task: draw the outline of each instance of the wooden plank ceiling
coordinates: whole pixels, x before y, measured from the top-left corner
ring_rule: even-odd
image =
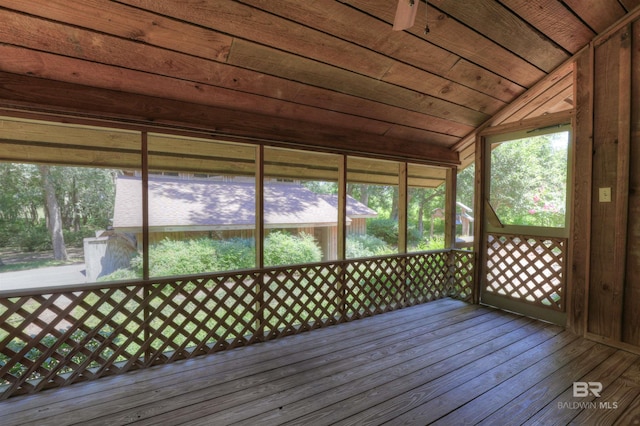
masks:
[[[391,31],[395,9],[399,0],[114,0],[0,0],[0,101],[5,106],[30,101],[28,94],[15,95],[16,88],[26,78],[60,84],[61,90],[71,84],[156,98],[201,108],[190,112],[173,107],[174,122],[197,123],[196,112],[207,117],[198,119],[219,133],[301,143],[383,152],[397,150],[451,163],[453,157],[446,152],[461,150],[477,128],[506,107],[550,73],[554,78],[502,118],[502,122],[572,109],[573,99],[571,67],[562,64],[602,31],[640,4],[640,0],[441,0],[417,1],[418,12],[415,25],[406,31]],[[66,108],[93,109],[72,95],[55,101]],[[36,103],[54,104],[42,90]]]

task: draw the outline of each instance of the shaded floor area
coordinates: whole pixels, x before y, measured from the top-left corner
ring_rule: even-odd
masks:
[[[221,353],[8,400],[0,403],[3,425],[26,424],[167,424],[214,425],[237,424],[255,425],[299,424],[303,425],[430,424],[454,425],[469,424],[503,425],[512,424],[640,424],[640,356],[581,338],[557,326],[489,308],[446,299],[434,302],[298,335]]]

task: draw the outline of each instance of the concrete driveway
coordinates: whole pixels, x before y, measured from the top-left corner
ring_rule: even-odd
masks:
[[[40,288],[51,286],[59,286],[83,284],[86,282],[85,267],[85,263],[79,263],[75,264],[40,268],[35,269],[0,273],[0,291]]]

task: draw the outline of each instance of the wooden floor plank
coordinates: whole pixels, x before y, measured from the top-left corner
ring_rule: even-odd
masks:
[[[580,358],[566,365],[551,375],[546,377],[526,391],[507,403],[504,409],[495,412],[483,420],[479,425],[488,426],[513,424],[515,418],[519,423],[525,422],[540,412],[541,408],[546,406],[549,410],[553,410],[559,402],[556,398],[571,387],[573,382],[581,380],[586,374],[594,369],[594,365],[601,361],[601,356],[606,354],[602,349],[589,354],[590,356]],[[600,367],[609,374],[617,376],[631,365],[637,356],[624,351],[617,351],[603,361]]]
[[[622,412],[622,414],[611,424],[618,426],[622,426],[635,425],[640,424],[640,396],[636,396],[636,397]]]
[[[475,342],[473,346],[459,355],[444,359],[436,364],[429,365],[422,369],[396,378],[379,386],[364,390],[356,395],[341,402],[295,420],[291,424],[327,424],[335,422],[339,425],[344,419],[344,424],[360,424],[367,415],[382,420],[393,417],[396,413],[397,404],[406,402],[404,396],[410,391],[427,383],[448,387],[450,382],[457,377],[464,381],[477,374],[472,365],[480,359],[502,351],[509,352],[509,348],[517,347],[523,341],[538,333],[546,334],[544,326],[539,323],[525,325],[521,328],[509,333],[494,335],[490,332],[484,335],[484,342],[479,343]],[[505,359],[510,356],[505,353]]]
[[[330,400],[346,398],[346,392],[379,386],[400,376],[421,370],[443,358],[454,356],[465,350],[466,346],[473,346],[473,337],[478,334],[499,328],[506,331],[507,327],[514,328],[518,325],[505,326],[515,321],[505,321],[504,317],[480,324],[467,325],[467,329],[453,332],[436,340],[428,340],[428,335],[415,337],[422,344],[412,348],[398,348],[384,357],[373,357],[370,363],[355,365],[350,363],[343,373],[324,377],[324,371],[317,371],[316,375],[308,378],[308,383],[298,386],[291,392],[277,392],[272,397],[249,403],[218,413],[218,416],[206,416],[191,424],[206,424],[217,419],[222,421],[243,419],[245,423],[250,425],[260,421],[272,422],[278,424],[289,418],[296,418],[294,406],[297,402],[299,417],[303,410],[308,411],[325,406]],[[459,342],[470,342],[460,346]],[[301,399],[305,399],[304,403],[298,404]],[[433,334],[441,334],[442,329]]]
[[[395,311],[388,314],[388,320],[384,321],[378,316],[366,319],[368,327],[375,329],[376,333],[363,333],[356,322],[339,325],[298,336],[292,336],[262,344],[260,350],[256,350],[256,345],[213,355],[212,358],[222,358],[220,362],[213,362],[205,358],[183,362],[196,367],[181,369],[180,362],[159,367],[171,374],[159,376],[145,371],[137,372],[139,377],[151,376],[149,380],[139,380],[122,388],[115,387],[120,397],[115,397],[104,390],[97,398],[92,394],[72,400],[76,410],[69,410],[69,404],[58,404],[56,421],[63,423],[71,420],[82,421],[94,420],[104,414],[106,422],[111,423],[115,417],[124,422],[139,420],[169,411],[176,406],[178,397],[200,389],[210,398],[212,393],[209,389],[214,388],[218,394],[224,391],[220,384],[247,377],[264,370],[266,365],[273,369],[281,366],[303,361],[312,356],[319,356],[364,344],[372,340],[385,340],[406,330],[406,321],[421,321],[421,327],[429,328],[443,321],[447,324],[491,313],[489,310],[477,310],[461,302],[444,299],[431,306],[424,305],[414,308],[408,308],[399,317]],[[28,413],[27,417],[32,419],[39,413]],[[202,368],[207,368],[208,374],[202,375]],[[53,407],[48,407],[48,411],[53,415]],[[160,403],[166,398],[170,404]],[[99,405],[99,410],[90,408]],[[337,335],[345,339],[336,340]],[[164,389],[160,394],[156,389]],[[288,343],[295,340],[294,344]]]
[[[417,424],[421,422],[427,424],[436,420],[483,393],[530,365],[538,358],[540,353],[548,351],[554,352],[575,340],[575,336],[565,332],[558,333],[551,335],[545,332],[536,334],[537,338],[530,338],[481,359],[460,370],[451,373],[451,377],[444,377],[412,390],[393,402],[389,410],[388,420],[396,424]],[[361,424],[378,424],[378,419],[373,408],[361,418]],[[460,374],[463,369],[467,374]]]
[[[458,340],[455,336],[469,335],[473,327],[490,328],[501,322],[505,322],[505,317],[489,311],[485,315],[462,318],[458,317],[452,318],[451,322],[443,321],[446,330],[454,336],[443,336],[441,327],[429,332],[434,326],[420,327],[410,327],[386,339],[373,341],[369,344],[355,346],[347,350],[336,351],[329,355],[287,364],[282,368],[276,368],[231,384],[231,391],[219,386],[215,391],[226,392],[218,398],[208,388],[186,394],[176,401],[166,402],[182,406],[182,399],[189,402],[189,406],[164,414],[165,404],[154,404],[163,410],[162,421],[186,421],[201,417],[206,425],[210,415],[223,423],[228,419],[220,411],[232,412],[232,416],[246,415],[250,408],[236,409],[237,405],[244,404],[254,406],[257,399],[265,399],[267,403],[273,404],[269,397],[289,389],[296,388],[295,395],[303,395],[302,390],[295,385],[308,383],[320,378],[322,382],[316,382],[311,386],[311,391],[319,391],[336,375],[347,380],[358,379],[359,367],[368,372],[378,359],[390,365],[398,364],[421,353],[427,348],[439,347],[444,339],[449,343]],[[157,424],[159,418],[150,418],[139,425]],[[362,335],[375,336],[375,330],[365,328]],[[233,392],[238,392],[234,398],[224,397]]]
[[[295,424],[329,424],[361,410],[363,406],[370,407],[385,401],[395,393],[395,383],[404,380],[409,384],[413,381],[428,380],[428,376],[437,377],[455,369],[460,365],[475,359],[480,355],[476,349],[482,347],[486,350],[493,350],[501,345],[507,345],[533,332],[526,327],[531,325],[531,321],[521,318],[490,329],[481,333],[477,330],[476,335],[439,349],[430,348],[419,357],[390,369],[375,369],[367,376],[360,379],[296,401],[249,419],[240,423],[249,425],[263,419],[275,424],[290,421]],[[486,348],[480,343],[488,339],[493,341],[493,349]]]
[[[271,425],[288,424],[303,425],[430,424],[538,425],[543,424],[640,424],[640,356],[575,336],[561,327],[490,308],[445,299],[438,301],[280,339],[161,366],[0,402],[0,424],[9,426],[21,424],[35,425],[106,424]],[[603,383],[601,397],[573,397],[573,383],[577,381]],[[582,402],[584,406],[559,408],[558,403]]]
[[[527,420],[525,424],[532,426],[548,423],[568,424],[584,410],[590,410],[596,398],[592,394],[588,397],[573,397],[573,383],[577,381],[586,382],[600,382],[605,390],[609,387],[614,380],[626,372],[633,368],[635,364],[639,362],[640,357],[619,350],[603,362],[599,364],[592,363],[590,371],[579,377],[572,377],[565,382],[565,390],[548,404],[541,406],[538,412]]]
[[[545,356],[527,368],[516,374],[450,413],[434,422],[434,425],[467,424],[477,424],[493,413],[499,410],[510,402],[514,398],[537,385],[541,379],[553,374],[566,365],[577,361],[582,358],[593,355],[592,350],[596,344],[588,341],[576,341],[549,355]],[[598,359],[601,363],[616,350],[608,347],[609,351],[598,351]]]
[[[406,321],[421,320],[424,327],[451,319],[473,317],[485,314],[490,311],[480,311],[462,302],[446,299],[434,301],[432,306],[423,305],[417,309],[406,308],[401,316],[396,314],[402,311],[396,311],[385,314],[386,318],[379,316],[367,318],[368,326],[377,330],[377,334],[363,334],[357,326],[357,322],[338,325],[306,334],[294,344],[288,344],[294,336],[206,356],[108,378],[68,388],[65,393],[58,398],[51,392],[20,398],[16,404],[7,410],[6,415],[23,411],[22,416],[25,420],[34,421],[44,416],[62,415],[56,420],[64,422],[64,416],[72,417],[76,421],[89,420],[96,417],[96,411],[89,408],[96,405],[110,415],[109,405],[118,406],[120,410],[145,404],[145,394],[154,402],[159,398],[155,389],[168,389],[166,397],[170,398],[182,391],[175,383],[190,383],[186,392],[193,390],[197,383],[203,388],[250,375],[263,370],[266,364],[275,367],[305,359],[306,353],[315,350],[315,356],[362,344],[372,339],[385,339],[406,329]],[[40,402],[40,409],[36,411],[28,408],[32,405],[30,399],[35,397]],[[202,375],[203,368],[216,375]],[[161,368],[164,374],[158,375],[152,372]],[[116,399],[111,391],[118,393]],[[51,402],[46,401],[51,394]],[[80,391],[86,387],[86,393]],[[337,335],[342,338],[336,341]]]

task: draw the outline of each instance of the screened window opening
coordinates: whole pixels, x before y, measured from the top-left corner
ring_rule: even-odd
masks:
[[[407,169],[408,177],[407,244],[407,251],[410,252],[445,249],[445,211],[446,169],[423,165],[409,164]]]
[[[141,268],[133,266],[141,256],[141,247],[135,234],[115,232],[113,223],[117,181],[140,172],[141,158],[141,132],[12,118],[0,118],[0,153],[0,290],[22,289],[60,285],[74,285],[106,281],[141,278]],[[142,210],[139,203],[128,211],[131,221],[142,224]],[[141,191],[139,186],[131,195],[133,199],[141,199]]]
[[[264,266],[271,266],[311,263],[338,259],[338,186],[340,155],[266,147],[264,153]]]
[[[561,129],[557,131],[533,132],[513,136],[505,135],[490,144],[491,154],[490,204],[502,225],[514,225],[553,228],[562,228],[566,226],[567,214],[568,151],[570,131]]]
[[[255,164],[256,148],[252,146],[219,142],[210,140],[150,133],[148,137],[149,263],[149,277],[157,277],[185,275],[254,268],[256,264],[255,241],[256,217]],[[141,183],[141,176],[122,179],[118,187],[124,198],[131,186],[138,187]],[[120,221],[115,222],[123,232],[134,232],[140,241],[142,227],[132,227]],[[118,208],[129,209],[131,204],[125,198]],[[124,212],[117,210],[116,215]]]
[[[400,163],[391,161],[365,159],[357,157],[347,157],[347,214],[352,220],[347,226],[346,239],[346,258],[366,257],[398,253],[399,233],[399,177]],[[349,203],[356,208],[349,208]]]

